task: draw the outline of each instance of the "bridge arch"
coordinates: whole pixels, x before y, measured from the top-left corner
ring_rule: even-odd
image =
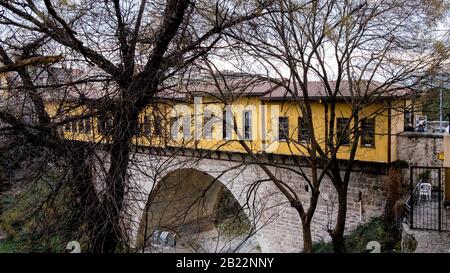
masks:
[[[226,185],[220,181],[220,177],[216,177],[195,168],[180,168],[168,172],[155,186],[149,196],[139,224],[138,245],[152,248],[152,234],[164,232],[169,232],[176,235],[178,244],[172,251],[179,251],[216,252],[244,251],[260,252],[260,247],[254,235],[256,228],[252,224],[246,210],[246,204],[241,204]]]
[[[210,158],[195,159],[185,156],[175,156],[153,155],[138,153],[134,158],[128,172],[129,184],[125,198],[125,204],[123,216],[123,224],[131,247],[141,249],[143,240],[153,230],[143,228],[144,218],[148,209],[149,198],[153,198],[160,189],[163,181],[167,178],[177,176],[181,178],[191,171],[198,177],[206,177],[208,181],[216,181],[217,188],[213,187],[210,192],[228,192],[228,200],[234,199],[233,203],[243,209],[245,218],[251,225],[253,232],[249,242],[259,246],[260,252],[299,252],[302,244],[299,216],[273,186],[258,166],[235,161]],[[219,194],[211,194],[204,199],[202,211],[206,216],[214,215],[219,205],[217,202]],[[158,217],[162,220],[162,227],[168,230],[177,224],[170,225],[164,218]],[[250,251],[246,245],[241,251]],[[187,216],[186,220],[193,219]],[[261,183],[257,181],[266,181]],[[184,214],[180,212],[179,216]]]

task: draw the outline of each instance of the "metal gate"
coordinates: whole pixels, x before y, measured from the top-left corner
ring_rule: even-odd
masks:
[[[442,171],[440,167],[410,166],[410,195],[406,204],[407,212],[408,212],[407,219],[411,228],[433,230],[443,231],[448,230],[446,212],[443,205],[444,190],[442,180]]]

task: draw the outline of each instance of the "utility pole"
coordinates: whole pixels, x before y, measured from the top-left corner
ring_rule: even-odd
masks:
[[[440,102],[439,111],[439,133],[441,133],[446,130],[443,130],[443,94],[442,89],[439,85],[439,104]]]

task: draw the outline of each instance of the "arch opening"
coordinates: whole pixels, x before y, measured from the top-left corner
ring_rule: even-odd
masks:
[[[254,235],[255,230],[245,211],[228,188],[217,179],[206,173],[195,169],[179,169],[169,173],[158,183],[150,195],[140,222],[138,241],[138,246],[149,252],[260,252],[260,247]]]

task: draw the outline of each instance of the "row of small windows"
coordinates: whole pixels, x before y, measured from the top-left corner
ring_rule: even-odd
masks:
[[[66,123],[64,126],[64,131],[68,132],[79,133],[90,133],[92,130],[92,126],[93,124],[91,119],[82,119],[84,120],[80,120]]]
[[[363,118],[360,122],[360,130],[361,146],[368,147],[375,147],[375,118]],[[131,131],[136,135],[150,135],[152,129],[155,136],[162,136],[164,131],[161,122],[152,122],[150,116],[144,116],[144,121]],[[336,118],[336,140],[343,145],[350,145],[351,132],[348,118]],[[65,124],[64,130],[67,132],[78,133],[91,133],[93,126],[93,118],[86,118]],[[252,140],[252,111],[244,111],[242,118],[242,138],[245,140]],[[278,139],[285,141],[291,139],[289,132],[289,117],[281,116],[278,121]],[[298,142],[310,142],[310,136],[306,121],[303,117],[298,117]],[[112,128],[113,124],[113,118],[102,117],[98,119],[97,128],[98,132],[102,134],[108,134]],[[205,124],[204,133],[204,137],[208,139],[212,138],[213,128],[211,121],[216,121],[217,117],[209,113],[204,116],[203,124]],[[223,139],[230,139],[232,128],[228,125],[226,113],[224,112],[222,123],[222,134]],[[182,118],[174,117],[170,119],[171,128],[173,128],[174,123],[182,121],[184,128],[190,126],[190,123],[185,123]]]
[[[143,122],[134,128],[133,128],[132,133],[136,135],[142,135],[140,134],[149,135],[153,131],[154,135],[159,136],[163,136],[163,127],[161,122],[152,122],[150,116],[144,116]],[[87,134],[92,132],[93,124],[93,118],[86,118],[75,121],[66,123],[64,126],[64,131],[75,133],[85,133]],[[252,126],[251,122],[252,118],[252,111],[244,111],[243,116],[243,138],[249,141],[252,137]],[[111,131],[113,124],[113,118],[99,117],[97,124],[97,130],[99,133],[107,135]],[[204,128],[204,134],[205,138],[212,138],[213,130],[214,126],[214,122],[218,121],[216,117],[211,113],[209,113],[204,115],[203,124],[209,124],[209,128]],[[222,122],[223,139],[230,139],[231,137],[232,127],[227,122],[227,114],[224,110]],[[172,117],[170,120],[170,128],[172,128],[175,123],[181,122],[183,128],[190,126],[190,120],[186,118],[187,124],[184,119],[179,117]],[[185,130],[185,133],[189,133],[189,130]]]
[[[363,118],[360,122],[360,132],[361,146],[366,147],[375,147],[375,118]],[[349,124],[350,119],[346,118],[336,118],[336,138],[339,143],[343,145],[349,145],[351,136],[351,128]],[[284,116],[279,118],[278,139],[281,140],[286,140],[290,139],[289,132],[289,118]],[[298,142],[310,142],[310,136],[309,131],[306,125],[305,119],[302,117],[298,117]]]
[[[94,127],[93,118],[85,118],[75,121],[66,123],[64,126],[64,131],[68,132],[77,133],[83,133],[87,134],[91,133]],[[111,117],[101,117],[97,119],[97,131],[102,134],[107,135],[111,132],[114,122]],[[138,125],[133,128],[132,133],[138,135],[142,134],[149,135],[152,130],[152,125],[151,120],[149,116],[145,116],[143,123]],[[153,133],[156,135],[161,136],[163,131],[161,123],[155,122],[154,124]]]
[[[69,122],[64,125],[64,131],[68,132],[77,133],[83,133],[87,134],[92,132],[93,127],[94,123],[92,118],[84,118],[86,119],[82,119],[75,121]],[[98,129],[97,127],[98,132],[103,133],[107,133],[108,131],[112,126],[112,122],[111,118],[106,120],[101,120],[97,123]]]

